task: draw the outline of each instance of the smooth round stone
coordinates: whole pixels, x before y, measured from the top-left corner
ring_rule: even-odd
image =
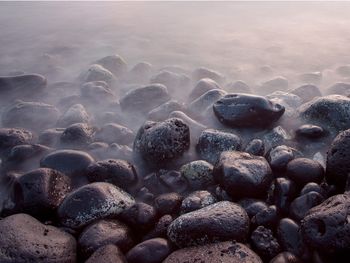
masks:
[[[15,195],[20,197],[18,201],[22,210],[28,213],[39,217],[43,217],[54,214],[56,210],[71,189],[71,183],[69,178],[60,172],[47,168],[39,168],[18,177],[16,187],[18,194]]]
[[[265,202],[258,199],[248,198],[244,198],[238,201],[239,206],[240,205],[244,208],[250,218],[251,218],[258,213],[268,208],[268,206]]]
[[[307,249],[302,239],[302,236],[300,230],[300,226],[293,220],[289,218],[284,218],[279,221],[277,228],[277,236],[281,246],[283,250],[291,252],[295,255],[301,257],[306,249]]]
[[[252,155],[261,156],[263,156],[265,152],[265,146],[263,141],[259,139],[252,139],[247,145],[244,151]]]
[[[133,141],[135,136],[133,131],[126,127],[115,123],[107,123],[100,128],[102,129],[97,130],[96,134],[95,135],[95,140],[98,141],[109,143],[109,144],[114,143],[125,145],[131,144]]]
[[[166,258],[162,263],[181,263],[185,262],[190,263],[204,262],[207,263],[217,263],[219,258],[221,262],[230,263],[261,263],[263,262],[256,253],[243,244],[232,241],[228,241],[226,242],[222,242],[180,249],[175,251]]]
[[[326,135],[326,131],[321,127],[316,125],[306,124],[301,126],[295,131],[295,135],[298,137],[306,138],[311,139],[317,139],[325,136]]]
[[[104,81],[108,83],[112,83],[116,81],[116,77],[114,76],[112,72],[102,66],[97,64],[92,64],[87,71],[81,74],[80,78],[85,82],[98,81]]]
[[[31,144],[33,140],[33,136],[32,132],[29,131],[24,129],[10,128],[0,128],[0,153],[1,155],[5,153],[11,149],[13,147],[17,145],[27,144]]]
[[[337,83],[336,83],[331,86],[326,90],[326,94],[329,95],[334,94],[348,96],[350,95],[350,85],[349,83],[339,82]]]
[[[241,149],[241,145],[242,143],[241,138],[237,135],[233,133],[226,132],[212,129],[205,129],[201,134],[198,140],[196,147],[197,151],[202,158],[207,161],[213,164],[219,159],[221,153],[225,151],[236,151]]]
[[[59,143],[60,137],[65,129],[63,128],[54,128],[50,129],[47,129],[43,131],[39,134],[38,141],[39,144],[48,146],[49,147],[57,147],[58,143]]]
[[[350,75],[350,65],[344,65],[337,67],[335,71],[338,74],[343,77],[349,77]]]
[[[135,64],[128,73],[128,77],[127,78],[129,82],[136,83],[144,83],[148,81],[151,75],[152,71],[152,66],[150,63],[146,62],[142,62]]]
[[[150,239],[145,241],[138,244],[129,251],[126,256],[129,263],[158,263],[163,261],[172,251],[172,246],[169,241],[163,238],[156,238]]]
[[[309,101],[316,97],[321,97],[322,95],[319,88],[317,86],[310,84],[306,84],[291,90],[289,92],[298,96],[302,99],[304,103]]]
[[[349,221],[350,213],[350,196],[345,194],[336,195],[329,198],[325,201],[309,210],[301,222],[301,232],[304,240],[309,246],[319,251],[326,251],[330,253],[336,251],[349,249],[350,245],[350,225]]]
[[[259,92],[263,94],[267,94],[271,93],[275,91],[282,91],[287,90],[289,84],[287,79],[285,77],[279,76],[272,79],[266,81],[262,83],[259,89]]]
[[[310,182],[314,182],[319,183],[323,180],[324,176],[324,169],[321,164],[316,161],[310,160],[312,159],[302,158],[297,158],[292,160],[287,164],[286,173],[289,178],[295,182],[300,185],[304,185]]]
[[[311,72],[302,74],[299,76],[299,80],[305,83],[313,83],[317,84],[321,82],[322,78],[322,72],[317,71],[315,72]]]
[[[155,75],[151,77],[150,82],[153,83],[158,83],[164,85],[168,88],[171,93],[175,93],[180,89],[184,89],[184,88],[189,86],[190,82],[190,78],[186,75],[182,73],[177,73],[166,70],[162,70]]]
[[[284,252],[282,252],[275,256],[269,263],[303,263],[297,256],[290,252],[286,251]]]
[[[0,242],[0,262],[13,263],[24,263],[28,262],[49,263],[73,263],[77,261],[76,252],[76,242],[73,236],[53,226],[43,224],[36,219],[26,214],[16,214],[0,220],[0,233],[1,237]]]
[[[217,198],[214,195],[207,191],[194,191],[185,198],[182,200],[181,207],[181,214],[182,214],[194,211],[205,207],[213,204],[217,202]]]
[[[59,119],[57,123],[58,127],[67,127],[75,123],[89,123],[90,119],[90,117],[86,110],[84,106],[80,104],[75,104],[69,108]]]
[[[312,183],[308,183],[301,189],[300,193],[300,197],[301,196],[312,191],[317,192],[323,196],[327,195],[326,194],[326,190],[319,185],[319,184],[311,182]]]
[[[57,210],[59,220],[64,226],[72,228],[80,228],[88,224],[97,219],[100,219],[112,216],[118,216],[119,214],[133,205],[135,201],[130,195],[117,187],[108,183],[98,182],[96,183],[88,184],[81,187],[67,195]]]
[[[178,214],[183,198],[183,197],[176,193],[165,193],[167,194],[162,194],[155,198],[154,203],[154,205],[159,215],[172,214]]]
[[[250,88],[244,81],[240,80],[237,81],[229,83],[225,86],[225,90],[229,93],[244,93],[251,94],[252,92]]]
[[[175,100],[170,100],[166,102],[155,108],[148,113],[148,119],[154,121],[162,121],[168,118],[169,114],[175,111],[183,111],[184,109],[184,105],[179,102]]]
[[[203,190],[210,186],[214,184],[213,171],[213,166],[209,163],[205,161],[201,160],[197,160],[184,165],[180,168],[180,171],[184,178],[186,178],[189,186],[192,190]]]
[[[198,98],[207,92],[214,89],[221,89],[220,85],[215,81],[209,78],[202,78],[204,79],[200,79],[196,84],[189,95],[189,97],[188,101],[191,102],[196,99]]]
[[[270,149],[277,146],[282,145],[288,142],[291,138],[290,134],[282,127],[281,126],[277,126],[270,130],[265,133],[263,137],[264,147],[265,145],[266,149]]]
[[[215,90],[210,90],[205,93],[191,102],[188,106],[188,108],[189,112],[196,116],[208,117],[207,116],[207,112],[211,110],[214,103],[228,93],[221,89],[213,89]]]
[[[264,226],[260,226],[254,230],[251,235],[251,238],[252,244],[255,249],[255,250],[263,259],[268,260],[272,258],[278,254],[281,250],[281,248],[277,240],[273,235],[272,231],[269,229],[264,227]]]
[[[310,124],[318,125],[325,128],[330,131],[336,134],[340,131],[345,130],[350,128],[350,98],[340,95],[327,95],[329,96],[318,97],[302,105],[298,109],[300,118]]]
[[[192,78],[194,81],[198,81],[204,78],[208,78],[213,80],[219,84],[219,85],[224,84],[225,80],[225,76],[224,76],[220,73],[211,69],[205,68],[206,67],[201,67],[196,69],[195,69],[192,74]]]
[[[151,205],[141,202],[137,202],[130,206],[126,209],[120,214],[120,218],[130,226],[134,229],[137,230],[138,234],[139,234],[143,232],[152,228],[155,224],[157,222],[158,216],[156,209]]]
[[[347,176],[350,172],[350,164],[349,160],[350,156],[350,129],[339,133],[332,143],[327,152],[326,179],[329,184],[334,184],[340,189],[344,189],[347,178]]]
[[[80,91],[81,98],[85,105],[94,105],[94,108],[98,106],[103,108],[108,105],[113,103],[117,103],[117,99],[116,96],[107,83],[103,81],[97,81],[95,82],[88,82],[81,86]],[[100,84],[101,82],[106,84],[108,85],[102,85]]]
[[[274,103],[266,98],[261,96],[251,95],[238,93],[236,94],[228,94],[213,104],[213,109],[215,114],[219,121],[229,126],[236,127],[251,127],[260,128],[268,126],[276,121],[284,114],[285,108],[281,105]]]
[[[279,219],[279,214],[276,206],[274,205],[272,205],[266,208],[254,215],[251,219],[251,224],[256,227],[262,225],[260,226],[264,226],[268,228],[274,229]]]
[[[180,216],[173,221],[168,228],[168,238],[178,246],[181,247],[186,247],[196,245],[200,245],[212,242],[231,240],[234,239],[238,241],[245,241],[248,235],[249,229],[249,217],[242,207],[234,203],[227,201],[222,201],[203,208]]]
[[[85,263],[127,263],[126,259],[122,252],[121,251],[117,246],[111,244],[107,244],[109,245],[102,246],[93,253]]]
[[[88,154],[82,151],[72,150],[57,150],[45,156],[40,162],[40,166],[46,168],[50,168],[61,172],[67,175],[73,175],[78,174],[85,171],[90,164],[94,162],[94,159]]]
[[[170,95],[169,95],[167,87],[161,84],[152,84],[134,89],[126,93],[120,100],[120,105],[122,110],[132,112],[138,112],[146,114],[151,110],[170,100]]]
[[[95,132],[94,128],[85,123],[75,123],[66,128],[63,132],[60,137],[60,143],[62,147],[72,149],[81,149],[86,148],[89,144],[93,142],[93,137]]]
[[[219,160],[214,167],[214,178],[226,191],[226,192],[232,196],[243,198],[244,197],[261,197],[265,195],[273,179],[272,171],[268,163],[264,157],[254,156],[247,153],[234,151],[228,152],[228,151],[222,153]]]
[[[280,91],[276,91],[272,93],[266,96],[266,97],[274,103],[275,103],[279,104],[285,107],[285,111],[284,116],[287,117],[294,117],[297,108],[303,103],[302,99],[298,96],[294,94],[288,92]]]
[[[132,237],[131,229],[123,223],[113,219],[106,219],[97,221],[91,224],[83,230],[78,239],[79,248],[82,255],[85,258],[89,257],[93,253],[99,248],[106,245],[111,244],[118,246],[123,252],[127,251],[132,247],[134,243]]]
[[[8,127],[24,128],[31,130],[38,131],[49,128],[54,127],[60,115],[60,113],[58,109],[52,105],[47,104],[39,102],[29,102],[19,101],[14,104],[5,110],[2,115],[2,122],[3,126]]]
[[[95,63],[101,65],[108,70],[118,77],[122,77],[127,71],[127,64],[124,59],[120,56],[116,54],[114,55],[112,55],[104,57],[96,61]]]
[[[113,184],[120,187],[124,189],[136,184],[137,180],[137,174],[134,166],[129,162],[124,160],[112,159],[107,159],[90,164],[87,169],[86,174],[87,172],[87,177],[90,182],[105,182]]]
[[[299,221],[304,218],[304,217],[309,210],[313,207],[317,205],[318,205],[324,201],[324,197],[318,193],[316,192],[310,192],[306,194],[301,196],[300,196],[293,200],[293,201],[290,206],[290,214],[291,218],[292,218]]]
[[[273,170],[277,170],[282,171],[286,169],[287,164],[297,156],[300,154],[293,148],[289,147],[285,145],[281,145],[273,148],[266,154],[266,158],[270,165]]]
[[[161,165],[165,162],[170,161],[180,156],[189,148],[190,142],[190,131],[188,126],[181,120],[177,118],[170,118],[163,122],[147,122],[139,129],[134,142],[134,151],[140,155],[146,162],[153,164]]]
[[[279,211],[285,214],[288,214],[290,205],[293,200],[294,200],[298,193],[298,189],[297,186],[294,181],[291,180],[287,178],[279,177],[280,178],[276,178],[272,186],[273,191],[272,192],[272,198],[273,204],[277,207]]]

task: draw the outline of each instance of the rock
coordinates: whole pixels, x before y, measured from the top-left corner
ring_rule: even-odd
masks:
[[[93,104],[95,108],[97,106],[102,106],[104,107],[109,104],[115,103],[117,100],[115,95],[106,82],[102,81],[95,81],[91,82],[88,82],[82,85],[80,89],[80,94],[82,99],[85,103],[86,105]],[[105,84],[100,84],[103,83]]]
[[[224,84],[225,80],[225,77],[220,73],[210,69],[204,67],[200,67],[193,71],[192,75],[192,79],[195,81],[198,81],[204,78],[208,78],[213,80],[219,84],[220,85]]]
[[[116,143],[124,145],[127,145],[133,142],[134,138],[134,132],[128,128],[124,126],[114,123],[107,123],[100,128],[102,129],[97,130],[96,134],[95,135],[95,140],[105,142],[110,144],[112,143]]]
[[[286,92],[280,91],[276,91],[272,93],[266,96],[266,97],[274,103],[281,105],[285,108],[284,116],[288,117],[292,117],[296,114],[296,110],[303,102],[303,100],[298,96],[294,94]]]
[[[125,257],[117,246],[111,244],[107,244],[109,245],[102,246],[93,253],[85,263],[127,263],[126,259]]]
[[[163,122],[147,122],[139,129],[134,142],[134,151],[139,154],[143,159],[149,163],[158,164],[158,165],[181,156],[189,147],[190,143],[190,131],[188,126],[181,120],[177,118],[170,118]]]
[[[197,160],[184,165],[180,168],[180,171],[183,176],[187,181],[190,188],[190,189],[195,190],[204,190],[208,187],[214,184],[213,171],[213,166],[209,163],[205,161],[201,160]]]
[[[185,198],[182,200],[181,207],[181,214],[188,213],[205,207],[213,204],[217,202],[217,198],[214,195],[207,191],[194,191]]]
[[[301,222],[301,233],[307,245],[319,251],[326,251],[330,253],[336,251],[342,250],[350,248],[350,225],[349,220],[350,212],[350,196],[342,194],[340,195],[336,195],[329,198],[325,201],[309,210]]]
[[[349,77],[350,75],[350,65],[341,65],[343,66],[338,66],[340,67],[336,68],[336,73],[343,77]]]
[[[247,145],[244,151],[252,155],[261,156],[263,156],[265,153],[265,146],[263,141],[259,139],[252,139]]]
[[[57,150],[45,156],[40,162],[41,167],[51,168],[55,170],[59,171],[67,175],[72,175],[77,174],[81,172],[84,172],[89,165],[95,161],[90,155],[86,153],[81,151],[71,150]]]
[[[305,186],[301,189],[300,193],[300,197],[301,196],[312,191],[316,192],[320,194],[325,197],[326,197],[326,189],[325,189],[318,184],[313,182],[312,182],[305,184]]]
[[[311,192],[305,194],[294,199],[290,206],[290,217],[298,221],[299,221],[304,218],[304,217],[309,210],[313,207],[318,205],[324,201],[324,197],[320,194],[316,192],[311,191]]]
[[[134,166],[129,162],[124,160],[112,159],[107,159],[90,164],[87,169],[87,177],[90,182],[107,182],[115,185],[122,188],[122,189],[126,189],[136,184],[137,180],[137,174]]]
[[[229,194],[236,197],[261,197],[265,195],[273,179],[272,171],[268,163],[264,157],[249,155],[251,154],[235,151],[223,152],[220,157],[214,168],[214,178],[226,191]]]
[[[274,229],[279,219],[279,212],[277,211],[277,207],[274,205],[272,205],[266,208],[254,215],[251,219],[251,224],[253,227],[264,226],[268,228]]]
[[[126,209],[120,214],[120,218],[135,230],[137,230],[138,235],[139,234],[152,228],[155,224],[157,222],[158,216],[156,209],[152,206],[142,202],[137,202]]]
[[[58,144],[61,136],[65,129],[63,128],[51,128],[53,129],[48,129],[43,131],[39,134],[38,143],[42,145],[45,145],[49,147],[57,147]]]
[[[194,100],[188,105],[188,110],[194,115],[205,117],[206,116],[208,111],[211,110],[214,103],[228,93],[221,89],[213,89],[215,90],[210,90]]]
[[[291,90],[289,92],[296,95],[300,98],[302,99],[303,103],[305,103],[315,98],[316,97],[321,97],[322,95],[320,90],[317,86],[310,84],[306,84]]]
[[[252,233],[251,238],[253,247],[254,247],[256,252],[261,256],[261,258],[269,260],[270,259],[277,255],[281,250],[281,248],[277,240],[273,235],[272,231],[269,229],[262,226],[257,227]]]
[[[242,143],[241,138],[237,135],[233,133],[226,132],[212,129],[205,129],[201,134],[198,140],[198,143],[196,147],[198,153],[199,153],[200,157],[214,165],[219,158],[221,153],[225,151],[236,151],[241,149],[241,145]]]
[[[306,124],[302,125],[295,131],[295,133],[296,137],[298,138],[317,139],[325,136],[326,135],[326,131],[321,127],[316,125]]]
[[[350,153],[349,149],[350,143],[350,129],[339,133],[333,141],[327,152],[326,179],[329,184],[334,184],[340,189],[344,189],[345,183],[347,179],[347,176],[350,171],[350,164],[348,161],[350,157]]]
[[[163,215],[158,221],[155,226],[149,233],[144,236],[143,240],[147,240],[153,238],[160,237],[167,238],[167,229],[173,220],[172,216],[170,215]]]
[[[322,72],[317,71],[315,72],[311,72],[302,74],[299,76],[299,80],[305,83],[309,83],[318,84],[321,82],[322,78]]]
[[[112,72],[102,66],[97,64],[92,64],[87,71],[82,74],[81,74],[80,78],[85,82],[98,81],[104,81],[107,83],[111,84],[115,82],[116,81],[116,77],[114,76]]]
[[[289,147],[285,145],[281,145],[273,148],[269,151],[267,152],[266,157],[266,158],[270,165],[273,170],[278,170],[280,171],[285,170],[288,163],[289,162],[296,157],[300,157],[298,156],[301,155],[296,149]]]
[[[129,251],[126,256],[129,263],[158,263],[163,261],[172,251],[171,245],[167,239],[161,238],[155,238],[153,239],[147,240],[137,245],[130,250]]]
[[[326,91],[326,95],[336,94],[339,95],[349,96],[350,94],[350,83],[338,82],[329,87]]]
[[[167,87],[161,84],[151,84],[149,85],[133,89],[126,93],[120,100],[120,106],[123,111],[132,112],[137,112],[145,114],[151,110],[170,100],[170,95],[169,95]]]
[[[118,77],[122,77],[127,71],[127,65],[125,61],[121,56],[117,55],[112,55],[101,58],[94,63],[101,65],[102,66],[111,72],[116,76]]]
[[[266,81],[262,83],[259,89],[259,92],[262,94],[267,94],[271,93],[275,91],[282,91],[287,90],[288,86],[288,80],[285,78],[281,76],[279,76],[267,81]]]
[[[322,166],[317,162],[310,159],[304,158],[297,158],[295,159],[290,161],[287,165],[287,167],[286,172],[288,177],[295,182],[300,185],[305,185],[306,183],[313,182],[319,183],[323,180],[324,176],[324,170]]]
[[[149,63],[145,62],[141,62],[137,64],[128,72],[128,76],[127,78],[129,82],[136,83],[144,83],[148,81],[151,75],[152,71],[152,65]]]
[[[190,85],[190,81],[189,77],[181,73],[176,73],[169,71],[165,70],[161,70],[160,72],[155,75],[151,77],[150,82],[152,83],[156,83],[164,85],[168,88],[171,93],[174,93],[179,92],[178,90]]]
[[[152,110],[148,113],[148,119],[154,121],[162,121],[168,118],[169,114],[173,112],[174,111],[180,111],[184,110],[184,106],[177,101],[175,100],[170,100],[164,103]]]
[[[24,98],[32,97],[39,94],[46,88],[47,82],[46,78],[44,76],[37,74],[23,74],[23,75],[0,77],[0,92],[2,99],[6,99],[7,102],[13,99]]]
[[[252,92],[250,88],[244,81],[240,80],[237,81],[229,83],[225,86],[225,90],[229,93],[244,93],[251,94]]]
[[[134,199],[128,194],[114,185],[108,183],[98,182],[96,183],[88,184],[79,188],[67,195],[59,207],[57,212],[61,223],[65,226],[72,228],[80,228],[88,224],[97,219],[105,218],[111,216],[117,216],[122,212],[130,207],[134,204]]]
[[[269,263],[303,263],[297,256],[290,252],[286,251],[284,252],[282,252],[275,256]]]
[[[184,247],[196,245],[202,245],[207,243],[230,240],[234,239],[238,241],[242,241],[246,240],[249,230],[249,217],[242,207],[234,203],[226,201],[222,201],[203,208],[180,216],[173,221],[168,228],[168,238],[178,246],[180,247]]]
[[[60,172],[47,168],[39,168],[18,177],[16,184],[16,195],[18,198],[17,202],[20,204],[21,210],[31,215],[43,218],[54,215],[58,207],[71,189],[71,183],[69,178]]]
[[[48,225],[44,225],[34,218],[25,214],[17,214],[8,217],[0,221],[0,232],[1,236],[0,245],[0,262],[17,263],[35,262],[50,263],[72,263],[76,262],[76,242],[73,236],[55,227]]]
[[[90,118],[83,105],[79,104],[74,104],[76,105],[71,106],[60,118],[57,123],[58,126],[61,127],[67,127],[73,124],[78,123],[89,123]]]
[[[3,126],[8,127],[24,128],[31,130],[38,131],[49,128],[54,127],[58,119],[60,114],[57,108],[51,105],[43,103],[37,102],[31,102],[17,101],[17,102],[5,110],[2,115],[2,122]]]
[[[163,261],[163,263],[181,263],[185,262],[192,263],[202,262],[209,263],[217,263],[219,258],[221,262],[240,263],[262,263],[263,261],[250,249],[246,246],[242,244],[231,241],[222,242],[211,244],[186,248],[181,249],[174,252]]]
[[[255,128],[265,127],[275,122],[284,114],[285,108],[281,105],[272,102],[264,97],[252,95],[244,94],[228,94],[219,100],[213,105],[213,109],[215,114],[221,123],[234,127],[257,127]]]
[[[177,118],[182,120],[190,129],[191,133],[190,132],[191,138],[191,140],[197,140],[202,131],[206,129],[206,126],[199,122],[193,119],[181,111],[174,111],[169,114],[169,118]]]
[[[202,78],[204,79],[200,79],[196,84],[189,95],[189,97],[188,101],[191,102],[196,99],[198,98],[207,92],[214,89],[221,89],[220,85],[216,82],[213,80],[209,78]]]
[[[86,148],[89,144],[93,142],[93,137],[95,133],[95,131],[92,127],[85,123],[76,123],[67,127],[61,135],[60,139],[60,143],[64,148],[77,149],[82,149]]]
[[[327,95],[329,96],[319,97],[314,99],[300,106],[298,110],[301,119],[311,124],[318,125],[325,128],[331,132],[336,134],[340,131],[345,130],[350,128],[350,99],[344,96],[338,95]]]
[[[264,144],[267,150],[277,146],[282,145],[288,142],[291,138],[290,134],[283,128],[280,126],[276,126],[278,127],[275,127],[271,130],[267,131],[263,137]]]
[[[280,177],[275,179],[272,188],[271,198],[274,205],[278,208],[279,212],[287,215],[288,214],[291,202],[297,197],[298,191],[297,184],[296,186],[295,182],[287,178]]]
[[[183,198],[182,196],[178,194],[173,192],[174,193],[168,193],[162,194],[155,198],[154,203],[154,205],[159,215],[164,215],[169,214],[171,215],[180,213],[179,212],[180,208]]]
[[[238,201],[238,204],[242,206],[247,213],[249,217],[250,218],[251,218],[258,213],[268,208],[268,206],[265,202],[258,199],[250,198],[243,198]]]
[[[123,223],[117,220],[113,219],[107,219],[105,220],[99,220],[91,224],[84,229],[78,238],[78,242],[81,254],[85,258],[89,257],[92,254],[99,248],[109,244],[112,244],[118,247],[121,251],[126,252],[133,246],[134,242],[131,236],[131,229]]]
[[[10,128],[0,128],[0,156],[7,153],[11,148],[17,145],[28,144],[30,144],[33,140],[33,134],[29,131],[24,129]]]

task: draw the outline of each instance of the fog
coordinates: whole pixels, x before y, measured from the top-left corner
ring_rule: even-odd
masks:
[[[130,67],[141,61],[150,62],[157,69],[170,65],[179,65],[191,71],[194,67],[205,66],[220,71],[230,80],[241,79],[252,85],[272,76],[260,73],[259,68],[268,65],[273,69],[273,76],[282,75],[292,80],[296,74],[313,71],[324,71],[324,86],[332,82],[330,70],[349,61],[350,48],[348,44],[350,36],[349,17],[350,3],[311,2],[142,2],[1,2],[0,7],[0,74],[5,75],[14,71],[23,71],[29,73],[43,73],[51,81],[72,80],[93,61],[107,55],[119,54],[126,60]]]

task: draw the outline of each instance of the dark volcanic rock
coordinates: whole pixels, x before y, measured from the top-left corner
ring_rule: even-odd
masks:
[[[121,251],[117,246],[111,244],[107,244],[109,245],[102,246],[93,253],[85,263],[127,263],[126,259],[122,252]]]
[[[277,255],[281,250],[281,248],[277,240],[273,235],[272,231],[269,229],[264,227],[264,226],[260,226],[252,232],[251,238],[253,246],[256,250],[257,253],[264,259],[270,259]]]
[[[80,235],[78,240],[79,248],[84,258],[88,257],[99,248],[106,245],[111,244],[115,245],[119,248],[124,252],[128,251],[133,245],[133,240],[131,235],[131,231],[126,225],[122,223],[117,220],[110,219],[108,220],[99,220],[93,223],[86,227]]]
[[[13,263],[26,263],[30,262],[55,263],[76,263],[76,242],[73,236],[55,227],[42,224],[34,218],[25,214],[15,214],[17,215],[10,216],[0,221],[0,233],[1,237],[0,242],[0,262]]]
[[[128,161],[115,159],[109,159],[107,160],[99,161],[88,166],[87,171],[87,177],[90,182],[107,182],[115,185],[120,187],[124,189],[129,187],[133,185],[137,182],[137,174],[134,166],[130,163]]]
[[[350,128],[350,98],[344,96],[338,95],[330,95],[322,97],[318,97],[300,106],[298,110],[301,118],[311,124],[318,125],[323,127],[332,132],[336,134],[340,131],[345,130]]]
[[[225,151],[235,151],[240,150],[242,142],[239,136],[233,133],[226,132],[212,129],[205,129],[201,134],[198,141],[196,148],[201,157],[205,160],[213,164],[219,159],[221,153]]]
[[[120,100],[120,105],[123,111],[127,111],[134,112],[138,112],[146,114],[151,110],[159,106],[169,100],[170,98],[167,87],[161,84],[150,84],[152,85],[145,86],[131,90],[123,96]]]
[[[272,169],[280,171],[286,169],[287,164],[297,156],[299,155],[299,153],[296,149],[289,147],[285,145],[281,145],[273,148],[269,151],[266,154],[266,158],[269,163],[270,164]]]
[[[180,168],[180,171],[183,176],[187,181],[190,188],[190,189],[195,190],[204,190],[208,187],[214,184],[213,171],[213,166],[209,163],[205,161],[201,160],[197,160],[184,165]]]
[[[218,261],[224,263],[262,263],[263,261],[253,251],[243,244],[230,241],[226,242],[223,242],[205,245],[186,248],[181,249],[174,252],[167,257],[162,263],[195,263],[199,262],[208,263],[218,263]]]
[[[248,144],[245,149],[245,153],[246,152],[253,155],[259,156],[263,156],[265,152],[265,146],[263,141],[259,139],[252,139]]]
[[[350,164],[349,160],[350,156],[350,129],[338,134],[332,143],[327,153],[326,177],[327,183],[336,185],[339,189],[344,189],[346,180],[348,175],[350,171]]]
[[[57,108],[51,105],[38,102],[31,102],[17,101],[15,104],[6,109],[2,116],[2,124],[6,127],[11,127],[24,128],[36,131],[39,131],[43,129],[54,127],[60,115],[60,113]]]
[[[134,203],[134,199],[127,193],[111,184],[99,182],[97,183],[88,184],[68,194],[59,207],[57,212],[61,223],[65,226],[72,228],[79,228],[88,224],[97,219],[105,218],[111,216],[116,216],[126,209],[130,208]]]
[[[320,194],[316,192],[310,191],[312,192],[309,192],[304,195],[298,197],[298,198],[294,199],[290,206],[290,214],[292,218],[298,220],[298,221],[302,219],[309,210],[313,207],[321,203],[324,199],[324,197]]]
[[[316,161],[310,159],[304,158],[297,158],[290,161],[287,165],[287,167],[286,172],[288,177],[295,182],[300,185],[305,185],[306,183],[313,182],[319,183],[323,180],[324,176],[324,169],[321,164]]]
[[[317,250],[331,252],[350,248],[350,225],[349,221],[350,213],[350,195],[336,195],[331,197],[319,205],[310,209],[301,222],[301,230],[304,239],[308,245]]]
[[[272,171],[268,163],[264,157],[254,156],[247,153],[233,151],[231,152],[226,152],[222,153],[219,160],[214,167],[214,177],[225,190],[229,194],[236,197],[261,197],[265,195],[273,179]]]
[[[165,193],[167,194],[158,195],[160,196],[156,197],[154,201],[154,205],[159,215],[174,214],[178,214],[183,198],[182,196],[176,193]]]
[[[189,127],[181,120],[174,117],[163,122],[147,122],[139,129],[134,142],[134,151],[139,154],[140,154],[143,159],[152,164],[162,165],[162,162],[166,162],[181,156],[189,147],[190,143],[190,134]]]
[[[30,144],[33,140],[33,134],[29,131],[24,129],[8,128],[0,128],[0,155],[2,155],[8,151],[13,147],[17,145],[28,144]]]
[[[155,239],[150,239],[138,244],[129,251],[126,256],[129,263],[160,263],[170,254],[172,250],[171,245],[168,240],[161,238],[153,238]]]
[[[66,128],[62,134],[61,135],[60,140],[61,146],[71,149],[81,149],[86,148],[88,144],[92,143],[95,130],[92,127],[85,123],[75,123]]]
[[[44,217],[55,212],[57,208],[65,197],[71,190],[70,179],[60,172],[47,168],[40,168],[20,176],[17,181],[18,186],[16,195],[22,210],[27,213],[41,217]]]
[[[205,207],[213,204],[217,202],[217,198],[214,195],[207,191],[194,191],[185,198],[182,201],[181,208],[181,212],[182,214],[194,211]]]
[[[207,243],[218,241],[225,241],[234,239],[238,241],[242,241],[246,240],[249,230],[249,217],[242,207],[234,203],[226,201],[222,201],[203,208],[180,216],[173,221],[168,228],[168,236],[170,240],[180,247],[185,247],[195,245],[201,245]]]
[[[277,121],[284,113],[285,109],[282,105],[274,103],[264,97],[260,96],[251,95],[245,94],[228,94],[216,102],[213,106],[213,110],[219,121],[227,125],[235,127],[257,127],[255,128],[265,127]]]

